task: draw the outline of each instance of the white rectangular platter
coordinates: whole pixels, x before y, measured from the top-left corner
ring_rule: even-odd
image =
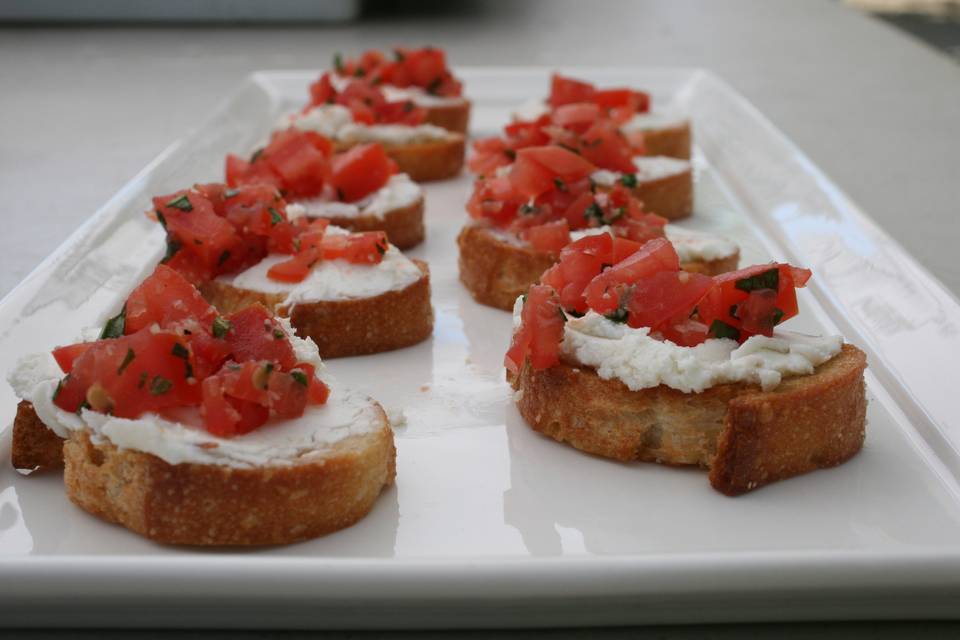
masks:
[[[779,483],[733,500],[712,490],[703,472],[642,464],[622,464],[584,455],[532,432],[520,419],[503,376],[502,357],[510,336],[510,314],[477,305],[458,282],[455,236],[464,222],[469,177],[427,185],[427,241],[409,254],[430,262],[437,324],[432,339],[414,347],[386,354],[329,361],[331,373],[406,415],[406,425],[397,427],[398,481],[359,525],[318,540],[279,548],[198,550],[160,546],[85,514],[65,499],[60,474],[22,476],[0,461],[0,619],[4,625],[121,625],[311,627],[456,627],[925,616],[946,617],[960,614],[960,409],[954,392],[956,361],[960,354],[960,305],[744,99],[709,72],[690,70],[568,69],[598,83],[648,88],[659,105],[669,104],[691,116],[695,125],[696,215],[683,225],[723,233],[741,243],[743,265],[775,259],[813,268],[815,277],[801,296],[802,316],[790,322],[797,331],[841,333],[868,352],[868,434],[864,451],[844,466]],[[225,153],[252,151],[281,113],[301,106],[314,72],[255,73],[207,122],[156,159],[0,303],[0,369],[5,375],[19,356],[74,341],[82,327],[102,323],[163,252],[162,231],[143,216],[151,196],[199,182],[220,180]],[[458,70],[474,103],[473,135],[492,135],[508,120],[512,107],[547,92],[549,69],[475,68]],[[6,459],[16,400],[8,386],[0,383],[0,459]]]

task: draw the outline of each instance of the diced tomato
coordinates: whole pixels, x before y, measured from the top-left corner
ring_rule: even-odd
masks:
[[[197,379],[204,379],[218,371],[226,360],[230,357],[232,350],[230,344],[226,339],[226,333],[231,330],[225,318],[217,318],[216,322],[219,329],[215,335],[212,330],[210,334],[203,332],[192,334],[190,341],[190,348],[194,358]]]
[[[268,384],[269,401],[271,409],[275,412],[278,417],[285,419],[296,418],[303,414],[308,401],[308,388],[311,382],[302,371],[299,376],[292,372],[275,371],[270,374]]]
[[[562,248],[570,243],[570,232],[568,222],[564,219],[527,228],[521,235],[536,251],[554,253],[559,253]]]
[[[382,188],[387,182],[392,172],[390,160],[382,146],[376,143],[354,146],[349,151],[336,155],[333,160],[333,183],[341,199],[346,202],[354,202]]]
[[[737,305],[736,315],[740,322],[740,328],[751,334],[760,334],[771,337],[774,328],[780,321],[782,313],[777,307],[777,292],[771,289],[750,291],[747,299]]]
[[[266,360],[248,360],[239,363],[229,364],[221,369],[217,375],[222,381],[223,392],[233,398],[269,406],[268,384],[276,365]]]
[[[94,410],[120,417],[135,418],[148,411],[156,411],[166,407],[196,405],[200,399],[200,387],[196,382],[193,369],[193,360],[185,339],[171,331],[145,329],[131,335],[96,342],[74,361],[72,369],[55,399],[57,406],[66,411],[76,411],[84,400]]]
[[[645,277],[661,271],[674,272],[679,271],[679,259],[673,246],[663,237],[648,242],[635,252],[591,280],[583,293],[588,307],[600,313],[608,313],[614,311],[619,305],[620,292],[616,289],[618,285],[629,285]]]
[[[596,104],[587,102],[585,103],[575,103],[563,105],[556,108],[552,114],[552,121],[557,125],[562,127],[580,132],[584,131],[599,118],[601,117],[601,112],[600,107]]]
[[[202,398],[201,415],[203,416],[206,429],[211,433],[220,437],[230,437],[250,432],[265,423],[269,418],[269,408],[253,402],[245,401],[225,395],[224,388],[224,378],[217,376],[206,378],[202,384]]]
[[[565,182],[572,182],[588,176],[595,171],[596,167],[577,154],[558,146],[542,146],[538,147],[528,147],[517,151],[517,162],[526,161],[532,161],[547,169],[551,174]]]
[[[260,305],[253,305],[231,315],[227,318],[232,327],[226,338],[231,347],[234,360],[241,363],[248,360],[266,360],[274,362],[284,369],[290,369],[296,362],[292,346],[284,330],[267,309]]]
[[[227,154],[225,168],[225,177],[227,184],[234,187],[242,185],[267,184],[279,189],[283,185],[280,177],[274,173],[270,166],[265,163],[249,162],[233,154]]]
[[[613,122],[608,120],[599,120],[583,133],[579,149],[585,160],[598,167],[612,171],[631,173],[636,171],[636,166],[633,161],[633,151],[629,143]]]
[[[125,333],[129,335],[137,332],[155,323],[164,329],[173,329],[208,330],[217,314],[215,309],[205,301],[195,287],[174,270],[160,263],[149,277],[142,282],[128,297],[125,309]]]
[[[680,346],[692,347],[702,343],[708,338],[708,327],[701,322],[689,318],[685,320],[672,325],[663,326],[659,329],[665,339],[669,340]]]
[[[628,313],[627,321],[630,327],[649,327],[656,329],[670,320],[687,320],[697,303],[716,285],[710,276],[682,271],[659,271],[630,283],[629,295],[625,306]]]
[[[291,283],[302,282],[309,274],[312,267],[319,259],[320,254],[317,250],[301,252],[287,260],[275,264],[270,267],[267,272],[268,278],[278,281]]]
[[[63,372],[69,374],[72,370],[75,360],[88,350],[96,342],[84,342],[55,348],[52,353],[56,361]]]
[[[322,243],[323,259],[343,259],[355,264],[378,264],[389,247],[385,233],[381,231],[366,232],[346,234],[329,234],[324,237]]]
[[[311,404],[324,404],[327,400],[331,391],[328,386],[315,376],[315,367],[308,363],[298,362],[292,371],[300,370],[304,373],[308,382],[308,402]]]
[[[554,73],[551,78],[551,89],[548,101],[551,107],[557,107],[566,104],[589,101],[595,92],[595,88],[592,84],[567,77]]]
[[[528,356],[534,369],[544,369],[559,363],[559,347],[563,334],[565,319],[560,308],[559,300],[550,287],[542,285],[532,285],[528,292],[521,315],[522,322],[520,327],[514,335],[512,345],[505,358],[505,365],[513,374],[517,374]]]
[[[616,264],[622,261],[643,247],[644,243],[621,237],[614,237],[613,242],[613,263]]]
[[[558,263],[545,272],[540,281],[554,288],[559,294],[561,306],[565,309],[582,313],[587,310],[587,303],[584,297],[584,290],[604,267],[612,262],[613,248],[613,239],[608,233],[602,233],[584,237],[564,248]]]
[[[265,149],[262,155],[263,160],[281,180],[282,189],[290,198],[303,198],[319,195],[329,176],[329,157],[332,147],[328,141],[314,133],[292,129],[275,134],[270,143]],[[318,139],[324,141],[318,144]]]

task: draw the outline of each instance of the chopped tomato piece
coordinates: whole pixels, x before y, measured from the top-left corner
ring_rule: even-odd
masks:
[[[521,315],[522,320],[520,328],[514,334],[512,345],[505,358],[505,366],[514,374],[518,374],[528,356],[534,369],[548,368],[559,362],[559,345],[562,338],[565,319],[562,313],[557,296],[547,285],[532,285],[528,292]]]
[[[525,229],[521,235],[535,250],[543,252],[557,253],[570,242],[570,233],[569,226],[566,220],[558,220]]]
[[[227,317],[232,329],[225,338],[230,345],[234,360],[241,363],[248,360],[266,360],[274,362],[284,369],[290,369],[296,362],[292,346],[285,331],[267,309],[260,305],[252,305]]]
[[[52,353],[56,361],[64,373],[70,373],[73,367],[73,362],[95,344],[95,342],[84,342],[55,348]]]
[[[165,265],[160,264],[149,277],[142,282],[129,296],[125,308],[125,333],[129,335],[137,332],[155,323],[164,329],[188,329],[192,331],[209,331],[213,321],[217,314],[215,309],[201,297],[199,291],[177,272]]]
[[[645,277],[661,271],[674,272],[679,271],[679,259],[673,246],[663,237],[648,242],[639,249],[620,262],[593,278],[583,292],[588,306],[599,313],[610,313],[618,308],[621,292],[617,289],[618,285],[629,285]]]
[[[333,183],[341,200],[348,202],[354,202],[382,188],[387,182],[395,167],[381,145],[374,143],[354,146],[348,151],[333,157]]]
[[[574,103],[560,106],[555,109],[552,114],[552,121],[559,126],[577,131],[584,131],[592,124],[601,117],[601,111],[599,105],[592,103],[587,102],[583,103]]]
[[[682,271],[659,271],[630,283],[625,306],[628,313],[627,321],[630,327],[649,327],[657,329],[670,320],[686,321],[697,304],[715,284],[710,276]]]
[[[345,234],[331,234],[325,235],[322,241],[323,259],[344,259],[351,263],[364,264],[377,264],[381,261],[389,246],[384,232],[380,231]]]
[[[548,101],[551,107],[556,107],[567,104],[579,102],[584,102],[590,100],[595,92],[595,88],[592,84],[567,77],[554,73],[551,78],[551,89]]]

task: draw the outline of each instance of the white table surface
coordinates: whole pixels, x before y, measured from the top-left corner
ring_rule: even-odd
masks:
[[[384,17],[344,26],[210,28],[142,27],[0,28],[0,203],[1,296],[7,292],[120,187],[166,146],[200,122],[229,90],[252,70],[326,67],[335,51],[356,52],[369,47],[429,43],[446,48],[453,64],[466,65],[622,65],[708,67],[723,76],[778,125],[857,202],[953,291],[960,294],[960,262],[954,255],[960,235],[960,166],[956,149],[960,136],[960,65],[887,25],[827,1],[628,2],[555,0],[536,2],[469,3],[456,12]],[[794,629],[794,636],[878,632],[870,623],[851,627],[821,624]],[[734,628],[669,631],[676,637],[728,637]],[[780,637],[784,626],[757,629]],[[937,625],[928,632],[957,631],[956,627]],[[585,631],[565,633],[565,637],[592,637]],[[652,630],[648,637],[667,637],[668,631]],[[610,631],[603,637],[621,637],[625,632]],[[28,637],[49,637],[42,631]]]

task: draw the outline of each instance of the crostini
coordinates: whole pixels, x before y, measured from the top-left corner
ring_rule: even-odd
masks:
[[[322,374],[323,366],[313,341],[297,337],[288,323],[273,317],[263,306],[252,306],[231,315],[220,315],[185,278],[163,264],[130,294],[120,313],[107,322],[97,340],[73,344],[22,359],[9,379],[21,400],[14,425],[13,464],[19,468],[63,467],[67,494],[74,503],[94,515],[162,543],[194,545],[249,545],[284,544],[315,537],[349,526],[369,512],[379,494],[395,480],[395,450],[392,432],[382,407],[370,398],[342,389]]]
[[[512,309],[515,300],[557,261],[560,251],[573,240],[588,234],[605,232],[614,235],[619,253],[630,252],[646,240],[666,235],[675,245],[685,270],[713,274],[736,269],[739,257],[738,246],[725,238],[687,231],[670,225],[661,217],[647,212],[623,177],[612,179],[610,171],[600,171],[582,156],[559,146],[522,147],[512,165],[497,168],[493,176],[479,179],[467,206],[471,219],[458,236],[460,280],[479,303],[507,310]]]
[[[523,121],[533,121],[559,107],[574,104],[594,104],[610,113],[618,123],[620,130],[639,153],[654,156],[663,156],[684,159],[691,158],[692,142],[691,125],[689,120],[671,108],[653,108],[651,96],[646,92],[623,88],[598,89],[591,83],[554,73],[551,77],[550,95],[546,101],[534,100],[523,105],[514,112],[514,118]]]
[[[374,142],[380,144],[401,170],[416,181],[432,181],[454,177],[462,170],[465,152],[465,138],[463,134],[425,123],[426,112],[411,101],[388,101],[380,87],[358,80],[351,80],[339,89],[335,87],[332,74],[326,73],[310,87],[311,101],[301,112],[283,116],[278,123],[279,129],[295,128],[319,133],[332,141],[336,151],[344,151],[358,145]]]
[[[272,185],[280,191],[289,205],[300,214],[312,218],[322,217],[339,227],[355,231],[384,231],[391,244],[401,249],[412,248],[425,238],[423,189],[404,174],[399,172],[396,164],[378,143],[361,144],[341,153],[334,153],[332,142],[316,132],[289,129],[274,133],[266,146],[255,151],[248,161],[233,154],[227,155],[225,173],[227,184],[232,187],[263,183]]]
[[[641,150],[628,140],[609,113],[594,102],[562,105],[532,121],[518,121],[505,126],[503,136],[477,140],[473,144],[473,153],[469,162],[470,171],[482,176],[488,176],[512,164],[521,149],[556,144],[576,153],[596,167],[595,182],[608,188],[617,181],[631,189],[647,210],[672,220],[688,217],[693,211],[693,170],[689,161],[665,156],[637,155]]]
[[[166,229],[168,250],[163,262],[195,283],[207,300],[225,314],[259,303],[280,316],[289,318],[299,335],[312,338],[324,358],[375,353],[413,345],[430,337],[433,324],[429,272],[426,263],[409,259],[387,241],[384,231],[353,233],[329,224],[328,219],[306,219],[304,207],[287,206],[273,185],[263,183],[233,188],[220,184],[206,184],[153,199],[153,214]]]
[[[368,50],[356,58],[345,58],[339,53],[333,57],[333,81],[339,90],[343,88],[352,80],[360,79],[382,90],[387,100],[395,102],[410,101],[425,112],[424,122],[458,133],[466,134],[469,125],[470,103],[462,94],[462,84],[453,74],[447,65],[445,52],[441,49],[427,46],[417,49],[397,47],[389,55],[377,50]]]
[[[617,257],[613,238],[603,234],[586,237],[565,248],[559,261],[515,305],[515,332],[505,363],[520,414],[533,429],[583,451],[623,461],[646,461],[708,468],[711,485],[724,494],[737,495],[775,481],[844,462],[859,452],[865,437],[866,405],[864,379],[865,353],[836,336],[807,336],[773,329],[798,313],[796,287],[803,287],[812,273],[786,264],[758,265],[714,277],[681,271],[679,257],[667,239],[653,239],[625,258]]]

